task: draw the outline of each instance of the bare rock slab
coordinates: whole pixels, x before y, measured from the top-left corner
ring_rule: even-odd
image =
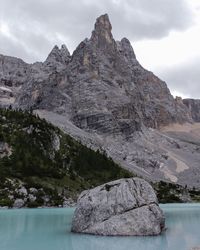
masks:
[[[121,179],[104,184],[93,189],[82,192],[78,198],[77,207],[74,214],[72,224],[72,232],[100,235],[111,236],[119,235],[124,236],[136,236],[159,235],[165,227],[165,220],[163,212],[159,207],[156,195],[151,185],[144,180],[139,178],[131,178],[127,179]]]

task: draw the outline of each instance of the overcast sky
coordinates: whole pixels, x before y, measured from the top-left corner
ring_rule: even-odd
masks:
[[[95,20],[100,14],[108,13],[112,24],[114,38],[119,40],[125,36],[131,41],[137,57],[141,64],[146,68],[152,71],[162,79],[166,81],[171,91],[175,95],[186,97],[200,98],[200,0],[81,0],[77,1],[73,0],[0,0],[0,53],[19,57],[27,62],[44,61],[48,54],[54,45],[66,44],[71,53],[76,47],[85,37],[89,37],[94,25]]]

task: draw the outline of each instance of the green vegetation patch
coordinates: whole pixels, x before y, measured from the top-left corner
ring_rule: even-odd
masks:
[[[30,187],[42,188],[47,193],[51,193],[51,197],[54,197],[55,205],[60,202],[60,198],[56,197],[56,194],[63,193],[70,197],[74,197],[83,190],[99,185],[106,182],[125,177],[130,177],[134,175],[123,169],[104,153],[90,149],[78,142],[68,135],[64,134],[61,130],[31,112],[19,110],[4,109],[0,109],[0,182],[4,183],[7,178],[13,179],[17,179],[23,182],[27,188]],[[29,202],[28,206],[34,207],[42,204],[41,200],[37,200],[33,202]],[[9,200],[0,197],[1,204],[9,204]]]

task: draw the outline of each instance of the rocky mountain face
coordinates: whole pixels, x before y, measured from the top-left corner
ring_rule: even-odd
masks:
[[[12,85],[23,85],[15,104],[16,106],[24,108],[45,109],[68,114],[71,121],[77,126],[83,129],[92,130],[102,133],[123,134],[127,136],[137,130],[141,129],[142,124],[154,128],[174,122],[183,122],[192,120],[186,106],[174,100],[166,84],[154,75],[153,73],[146,70],[139,64],[129,41],[125,37],[120,41],[115,41],[111,32],[112,28],[107,15],[103,15],[97,19],[94,30],[90,39],[86,39],[81,42],[71,57],[67,49],[64,45],[60,49],[55,46],[44,63],[37,63],[32,65],[28,65],[17,59],[15,65],[13,73],[8,70],[11,66],[7,65],[6,69],[2,68],[2,78],[1,82],[5,85],[12,82]]]
[[[30,68],[29,64],[26,63],[20,59],[12,57],[0,55],[0,106],[7,106],[14,103],[15,102],[15,98],[21,87],[28,80],[28,76],[30,72]]]
[[[27,102],[26,108],[29,108],[40,103],[40,99],[42,98],[42,90],[38,87],[42,87],[42,83],[55,80],[58,81],[56,77],[58,73],[62,71],[66,66],[70,58],[69,52],[64,44],[60,49],[56,46],[54,47],[44,63],[38,62],[32,64],[28,64],[24,62],[20,59],[7,56],[0,55],[0,107],[7,107],[10,105],[20,108],[24,108],[26,105],[15,105],[18,103],[17,98],[19,96],[23,93],[23,102]],[[38,85],[37,89],[33,89],[33,83]],[[27,89],[27,95],[25,94]],[[31,101],[30,98],[30,93],[31,95]]]
[[[196,99],[183,99],[183,103],[187,106],[191,113],[192,119],[196,122],[200,122],[200,100]]]
[[[120,41],[115,41],[111,33],[112,28],[107,14],[98,17],[91,37],[81,42],[71,56],[65,45],[60,48],[55,46],[44,63],[25,64],[21,59],[0,56],[0,84],[1,106],[7,106],[11,104],[14,108],[32,109],[40,115],[60,127],[75,138],[80,140],[85,144],[93,148],[99,148],[105,150],[109,155],[123,166],[134,172],[151,180],[167,180],[185,185],[189,182],[185,174],[186,167],[177,172],[177,163],[184,154],[181,150],[178,159],[172,156],[177,149],[177,143],[182,145],[184,150],[191,152],[195,146],[190,144],[184,146],[186,142],[177,142],[176,138],[172,138],[161,133],[155,129],[171,124],[197,121],[185,102],[178,98],[174,99],[165,83],[152,73],[142,67],[138,62],[132,47],[128,39],[124,38]],[[195,171],[191,176],[191,185],[198,185],[197,180],[193,181],[196,175],[200,171],[195,164]],[[192,154],[192,162],[196,162],[199,157],[198,151],[194,158]],[[188,161],[187,166],[192,164]]]

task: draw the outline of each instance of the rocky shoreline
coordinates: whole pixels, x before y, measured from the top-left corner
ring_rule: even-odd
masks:
[[[12,180],[10,179],[6,181],[9,182],[9,190],[8,187],[1,189],[1,192],[6,193],[6,198],[3,200],[8,204],[4,206],[0,206],[0,209],[13,208],[35,208],[54,207],[74,207],[76,204],[75,200],[70,197],[63,196],[62,194],[47,194],[44,190],[43,188],[36,188],[34,187],[26,188],[22,182],[18,180]],[[54,203],[57,202],[57,204]]]

